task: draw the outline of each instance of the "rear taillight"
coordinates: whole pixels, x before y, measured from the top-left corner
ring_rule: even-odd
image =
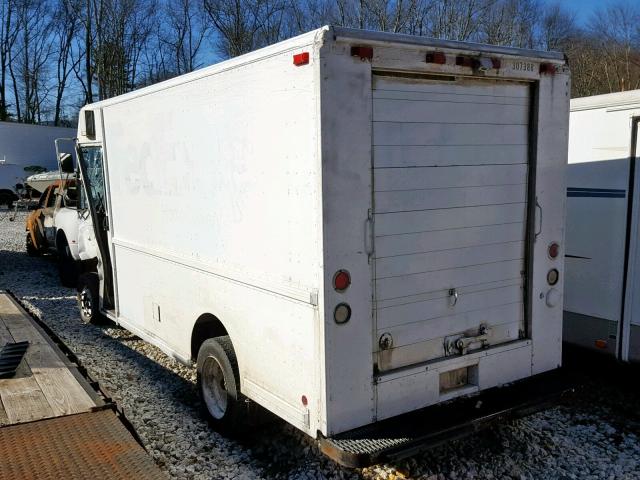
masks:
[[[335,290],[339,292],[343,292],[350,286],[351,280],[349,272],[345,270],[340,270],[336,272],[333,278],[333,285]]]
[[[556,259],[558,256],[560,247],[559,244],[554,242],[549,245],[548,250],[548,254],[551,259]]]

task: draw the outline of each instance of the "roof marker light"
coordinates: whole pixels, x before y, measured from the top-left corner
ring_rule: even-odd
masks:
[[[305,65],[309,63],[309,53],[307,52],[301,52],[303,53],[295,54],[293,57],[293,62],[295,66],[300,66]]]
[[[373,57],[373,48],[364,46],[351,46],[351,56],[355,56],[360,57],[361,60],[371,60]]]
[[[541,63],[540,66],[539,70],[540,74],[546,74],[553,75],[557,72],[557,68],[556,65],[549,63]]]
[[[474,62],[472,58],[467,56],[457,56],[456,59],[456,65],[459,66],[474,68]]]
[[[456,56],[456,65],[470,68],[484,72],[493,69],[497,70],[501,68],[501,59],[494,57],[482,57],[460,56]]]
[[[442,65],[446,63],[446,56],[444,52],[430,52],[426,54],[426,63],[432,63]]]

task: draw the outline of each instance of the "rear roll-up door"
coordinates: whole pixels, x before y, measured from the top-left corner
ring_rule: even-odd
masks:
[[[373,138],[375,259],[374,263],[376,343],[378,369],[387,370],[489,347],[518,339],[525,333],[524,298],[529,116],[530,88],[524,83],[487,80],[438,81],[373,75]],[[478,341],[469,341],[464,352],[451,348],[457,338],[474,338]]]

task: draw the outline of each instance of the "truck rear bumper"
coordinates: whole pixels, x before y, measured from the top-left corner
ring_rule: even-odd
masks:
[[[417,454],[450,440],[460,438],[476,432],[497,422],[524,417],[553,405],[575,390],[577,385],[563,369],[557,369],[518,381],[505,386],[492,388],[470,397],[465,397],[405,414],[339,434],[335,436],[320,439],[320,448],[322,452],[343,466],[355,468],[368,466],[377,463],[397,460]]]

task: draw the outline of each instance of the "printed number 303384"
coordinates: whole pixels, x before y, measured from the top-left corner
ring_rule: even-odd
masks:
[[[531,72],[535,71],[535,65],[532,63],[528,62],[524,62],[516,61],[518,62],[513,62],[513,69],[519,71]]]

